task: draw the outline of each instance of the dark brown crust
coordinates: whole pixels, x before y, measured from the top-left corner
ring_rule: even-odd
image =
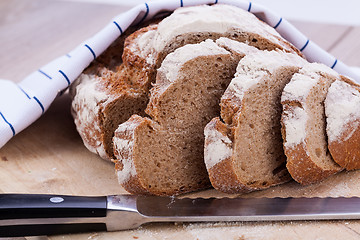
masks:
[[[113,106],[120,102],[127,102],[131,99],[137,103],[141,104],[148,101],[148,93],[150,86],[149,80],[154,78],[151,71],[147,68],[141,68],[145,61],[134,52],[129,50],[136,47],[136,38],[150,30],[156,29],[158,25],[152,24],[136,31],[136,28],[130,28],[118,39],[83,72],[86,74],[92,74],[96,76],[98,82],[97,87],[106,93],[111,101],[106,102],[106,104],[101,102],[97,103],[100,107],[97,115],[98,125],[101,131],[94,130],[93,126],[89,126],[89,128],[85,129],[85,133],[79,133],[86,138],[83,140],[96,149],[96,141],[93,141],[86,137],[91,132],[90,136],[96,136],[95,139],[102,142],[109,160],[114,157],[112,144],[107,140],[112,138],[113,134],[109,132],[109,127],[107,123],[107,117],[112,110]],[[143,115],[145,106],[138,112],[133,112],[138,114]],[[72,111],[75,118],[78,113],[73,109]],[[118,57],[121,53],[123,60]],[[74,89],[76,85],[71,86]],[[70,91],[74,93],[76,91]]]
[[[126,183],[122,184],[122,187],[128,192],[132,194],[141,195],[152,195],[152,193],[148,192],[147,189],[143,188],[143,187],[138,177],[134,176],[132,176]]]
[[[330,169],[332,170],[326,170],[316,165],[306,153],[306,146],[304,144],[296,146],[294,149],[289,149],[285,148],[285,152],[288,158],[286,166],[290,174],[294,180],[303,185],[306,185],[314,183],[319,182],[332,175],[338,172],[339,170]]]
[[[347,170],[355,170],[360,169],[360,131],[359,124],[360,126],[360,121],[352,122],[345,126],[345,130],[341,136],[349,136],[350,133],[353,132],[350,138],[341,137],[338,141],[329,141],[328,147],[331,154],[335,162]],[[351,80],[344,76],[341,76],[341,80],[347,83],[353,87],[358,91],[360,91],[360,85],[356,84]]]
[[[249,192],[257,189],[245,185],[239,181],[232,163],[232,156],[223,160],[212,167],[208,171],[210,180],[213,187],[218,190],[225,193],[236,193]],[[210,121],[206,127],[206,129],[212,131],[216,131],[220,133],[225,136],[229,136],[231,131],[225,124],[221,122],[219,118],[215,118]],[[205,147],[211,143],[208,138],[207,140],[206,138]]]
[[[233,168],[232,162],[232,158],[228,158],[218,163],[209,170],[209,177],[213,187],[217,190],[226,193],[231,193],[229,194],[238,193],[244,193],[253,191],[258,189],[247,186],[238,181],[238,179]]]
[[[332,175],[344,169],[339,166],[335,166],[331,169],[326,169],[319,166],[313,161],[311,157],[308,153],[308,149],[309,147],[306,138],[303,143],[297,145],[291,148],[285,146],[286,138],[286,129],[284,121],[285,115],[292,111],[295,107],[299,107],[303,108],[302,104],[298,101],[282,101],[283,109],[283,113],[281,118],[282,132],[282,136],[284,140],[284,151],[287,158],[287,162],[286,166],[290,174],[294,180],[303,185],[313,184],[314,183],[319,182]],[[335,79],[327,74],[323,74],[322,78]]]
[[[125,139],[131,141],[135,143],[136,139],[136,129],[147,123],[145,118],[143,118],[137,115],[133,115],[126,123],[130,123],[133,127],[126,130],[126,131],[122,132],[116,131],[114,137]],[[128,178],[126,182],[120,184],[124,187],[124,189],[130,193],[137,194],[149,194],[146,188],[141,184],[141,180],[135,175]],[[117,149],[114,149],[114,155],[117,159],[112,160],[115,164],[115,171],[123,171],[123,164],[121,159],[132,159],[131,161],[135,162],[133,154],[134,150],[134,144],[133,148],[128,151],[122,152],[117,151]]]
[[[354,87],[359,91],[360,91],[360,85],[354,82],[354,81],[347,77],[342,75],[340,75],[341,81],[343,81]]]
[[[345,168],[347,170],[355,170],[360,169],[360,131],[359,124],[360,126],[360,121],[356,121],[358,122],[353,122],[348,125],[343,133],[343,136],[347,136],[353,131],[353,133],[350,138],[346,139],[340,139],[340,141],[335,141],[329,142],[328,148],[335,162],[337,162],[340,166]],[[354,126],[356,129],[354,130]]]
[[[123,63],[129,76],[128,80],[131,85],[135,88],[139,88],[147,94],[151,86],[151,82],[155,79],[155,74],[156,70],[154,65],[147,63],[146,59],[139,55],[141,51],[137,45],[137,39],[142,35],[147,32],[157,30],[157,25],[152,25],[147,27],[146,27],[139,30],[130,35],[125,41],[123,57]]]

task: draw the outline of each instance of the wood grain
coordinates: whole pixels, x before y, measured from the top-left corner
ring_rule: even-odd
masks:
[[[303,33],[313,42],[317,44],[328,52],[330,50],[338,44],[338,42],[342,40],[343,36],[347,34],[354,27],[348,26],[339,25],[323,24],[317,24],[306,22],[293,21],[292,24],[299,30]]]
[[[0,150],[0,192],[72,194],[83,195],[99,195],[120,194],[126,192],[118,185],[112,163],[103,160],[85,148],[77,132],[70,113],[70,97],[65,94],[54,102],[48,111],[37,121],[28,128],[16,136]],[[126,9],[126,7],[94,4],[40,0],[1,0],[0,5],[0,78],[7,78],[16,82],[54,58],[64,54],[98,31],[117,14]],[[135,230],[112,233],[92,233],[72,235],[27,238],[32,239],[163,239],[298,239],[360,239],[360,221],[323,221],[321,222],[284,222],[196,224],[151,224]],[[358,55],[360,51],[360,43],[356,41],[360,36],[360,28],[356,27],[294,22],[295,26],[305,33],[309,38],[347,63],[360,66]],[[241,197],[276,197],[347,196],[360,196],[360,188],[358,182],[360,170],[336,175],[319,184],[303,187],[294,182],[262,191],[241,195]],[[238,196],[224,194],[211,190],[188,194],[189,197],[211,197]]]
[[[0,78],[9,79],[17,82],[21,80],[29,74],[50,61],[69,52],[85,40],[93,35],[100,30],[114,17],[127,9],[127,7],[92,4],[87,4],[74,2],[39,0],[30,1],[22,0],[2,0],[0,3],[0,47]]]
[[[360,66],[360,59],[359,55],[360,51],[360,27],[353,27],[351,31],[342,38],[340,42],[335,46],[331,49],[331,53],[341,59],[346,63],[350,65],[359,66]]]

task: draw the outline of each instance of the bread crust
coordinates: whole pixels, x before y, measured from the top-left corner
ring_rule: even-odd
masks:
[[[338,75],[325,65],[313,63],[309,63],[297,74],[295,74],[289,84],[285,87],[282,98],[283,111],[281,119],[282,130],[282,135],[284,142],[284,150],[287,157],[287,162],[286,166],[290,174],[294,180],[301,184],[306,185],[318,182],[344,169],[336,164],[333,160],[328,150],[327,138],[325,129],[326,127],[324,102],[326,93],[331,83],[337,79]],[[310,104],[322,106],[316,110],[321,123],[317,123],[314,116],[310,117],[311,111]],[[302,83],[303,91],[298,94],[294,92],[299,84]],[[319,134],[312,136],[310,130],[322,132]],[[310,97],[319,98],[310,103]],[[296,141],[289,136],[293,138],[296,133]],[[298,136],[302,136],[301,140]],[[314,144],[311,144],[312,140]]]
[[[243,193],[253,191],[257,189],[243,184],[239,179],[234,168],[232,160],[232,156],[223,159],[212,167],[208,168],[208,172],[211,183],[214,188],[222,192],[227,193]],[[217,117],[209,122],[205,128],[205,132],[216,132],[222,135],[226,138],[231,136],[231,129],[225,124]],[[215,138],[207,137],[205,141],[205,149],[207,149],[215,140],[216,142]],[[231,144],[228,149],[232,149]]]
[[[324,169],[320,167],[315,163],[313,161],[309,155],[307,154],[307,150],[305,145],[299,145],[292,149],[285,149],[285,153],[287,156],[287,162],[286,166],[292,178],[297,182],[304,185],[307,185],[321,181],[326,178],[340,171],[337,169]]]
[[[355,170],[360,169],[360,120],[358,116],[351,116],[347,116],[347,118],[351,118],[350,122],[348,119],[342,119],[342,127],[341,136],[337,140],[333,140],[329,138],[328,143],[328,147],[331,154],[335,162],[347,170]],[[351,86],[354,91],[360,92],[360,85],[356,84],[350,79],[344,76],[341,76],[341,81]],[[327,111],[328,111],[329,104],[335,104],[328,99],[330,94],[335,94],[329,92],[326,100],[325,101],[327,120],[328,122],[330,117]],[[331,130],[332,129],[328,129],[331,126],[329,124],[328,126],[327,130],[329,135]],[[345,98],[345,96],[333,96],[333,98],[341,97]],[[351,92],[346,92],[347,95],[351,95]],[[338,102],[342,99],[338,99],[336,101]],[[348,101],[344,104],[350,104]]]
[[[131,115],[135,113],[143,115],[148,99],[148,93],[150,86],[149,80],[152,76],[151,68],[142,66],[147,66],[144,59],[139,56],[136,51],[131,51],[132,48],[136,48],[136,39],[142,34],[156,29],[157,25],[152,23],[150,25],[139,30],[132,28],[127,31],[107,50],[85,70],[78,80],[75,81],[70,90],[72,97],[72,113],[79,133],[82,138],[85,145],[89,150],[100,155],[103,159],[110,160],[113,158],[113,148],[111,139],[114,131],[119,123],[126,121]],[[123,113],[117,112],[115,108],[126,108],[129,103],[133,104],[135,109],[131,113],[127,112]],[[90,84],[92,89],[80,94],[81,89],[89,88]],[[107,95],[100,98],[95,95]],[[122,54],[122,59],[118,57]],[[112,119],[116,119],[113,124]]]
[[[356,170],[360,169],[360,128],[359,130],[360,121],[356,121],[349,124],[346,128],[343,133],[344,136],[352,136],[348,138],[341,138],[337,141],[329,142],[328,148],[333,158],[339,165],[347,170]]]
[[[136,164],[134,155],[136,145],[137,137],[137,130],[142,127],[146,127],[149,123],[150,119],[143,118],[137,115],[132,115],[130,119],[123,124],[124,127],[116,130],[113,138],[115,146],[114,153],[115,159],[111,159],[115,164],[115,169],[118,176],[119,182],[124,188],[127,192],[134,194],[150,194],[147,188],[142,183],[142,179],[138,177],[136,170]],[[121,146],[117,145],[115,139],[119,139],[124,140],[129,142],[126,146],[121,148]],[[127,168],[123,166],[128,166]]]

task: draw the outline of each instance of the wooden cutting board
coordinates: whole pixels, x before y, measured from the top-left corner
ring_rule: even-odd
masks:
[[[66,93],[54,102],[48,111],[37,121],[28,128],[16,136],[0,149],[0,193],[41,193],[87,195],[100,195],[121,194],[125,192],[117,183],[113,164],[103,160],[88,151],[83,145],[70,114],[70,99]],[[28,74],[55,58],[68,52],[84,40],[98,31],[116,15],[124,11],[128,7],[80,3],[64,1],[32,0],[1,0],[0,5],[0,78],[9,79],[18,82]],[[228,223],[204,224],[150,224],[134,230],[111,233],[91,233],[72,235],[42,237],[38,239],[200,239],[360,239],[360,221],[352,221],[327,221]],[[242,195],[242,197],[293,197],[360,196],[360,170],[346,173],[341,173],[328,179],[321,183],[303,187],[294,182],[262,191]],[[360,34],[360,27],[340,26],[296,22],[296,26],[318,44],[348,64],[360,66],[360,44],[357,40]],[[191,197],[216,197],[229,196],[211,189],[187,195]]]

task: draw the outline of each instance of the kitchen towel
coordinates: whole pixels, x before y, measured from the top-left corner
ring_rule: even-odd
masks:
[[[360,83],[360,75],[352,69],[322,49],[317,45],[311,41],[287,21],[270,10],[258,4],[243,0],[161,0],[141,4],[119,15],[99,32],[89,39],[80,44],[79,46],[69,53],[56,59],[34,72],[18,83],[7,80],[0,80],[0,148],[14,136],[27,127],[42,115],[49,107],[56,97],[69,87],[69,86],[94,59],[98,56],[131,25],[139,24],[141,22],[152,18],[158,13],[166,11],[173,12],[176,8],[204,4],[230,4],[241,8],[254,14],[260,19],[266,22],[280,33],[283,37],[289,41],[303,53],[310,62],[320,62],[332,68],[341,74],[347,75]]]

